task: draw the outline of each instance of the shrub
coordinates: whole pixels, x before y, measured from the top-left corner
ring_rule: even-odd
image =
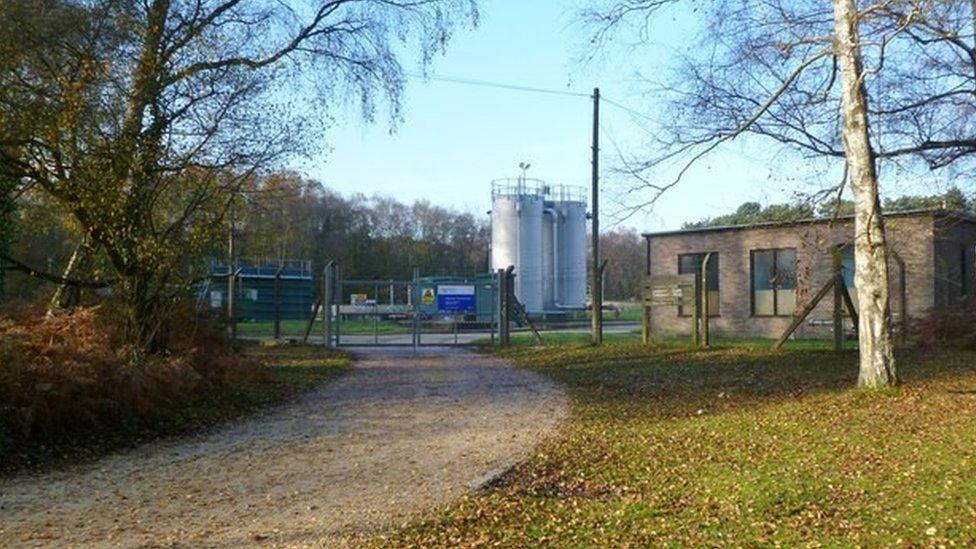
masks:
[[[178,407],[181,402],[261,374],[257,364],[237,355],[230,344],[210,322],[196,317],[190,307],[182,306],[166,319],[161,329],[167,345],[165,351],[137,362],[126,347],[119,344],[117,323],[110,313],[111,306],[82,307],[45,317],[41,311],[29,308],[0,318],[0,428],[7,439],[26,439],[108,426],[136,417],[156,414]]]

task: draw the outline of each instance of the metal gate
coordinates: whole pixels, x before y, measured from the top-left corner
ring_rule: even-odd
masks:
[[[494,344],[498,326],[499,295],[496,275],[486,275],[475,277],[422,277],[415,271],[412,280],[370,279],[344,279],[339,268],[326,273],[326,293],[331,297],[325,309],[326,337],[332,345],[344,347],[367,346],[441,346]]]

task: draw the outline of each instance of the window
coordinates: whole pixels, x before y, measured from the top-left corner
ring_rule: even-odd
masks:
[[[789,316],[794,313],[796,302],[796,251],[792,247],[782,249],[758,250],[751,252],[752,312],[753,316]]]
[[[846,245],[842,247],[841,254],[842,261],[841,266],[842,275],[848,290],[853,295],[855,285],[854,287],[854,282],[855,264],[854,249],[853,245]]]
[[[841,274],[852,302],[856,309],[857,305],[857,295],[854,283],[855,269],[855,265],[854,244],[841,245]],[[843,307],[843,316],[850,316],[847,307]]]
[[[714,317],[719,316],[719,254],[713,252],[709,261],[707,277],[709,316]],[[705,257],[706,253],[691,253],[678,255],[678,274],[690,274],[700,276],[702,263]],[[694,311],[679,307],[678,314],[681,316],[691,316]],[[696,295],[696,304],[700,298]]]

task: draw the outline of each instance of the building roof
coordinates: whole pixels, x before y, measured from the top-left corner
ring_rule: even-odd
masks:
[[[683,235],[713,232],[735,231],[755,229],[783,227],[799,225],[827,223],[832,222],[834,218],[818,217],[820,218],[808,218],[785,221],[762,222],[749,224],[714,226],[645,233],[641,233],[644,238]],[[941,218],[947,218],[976,223],[976,217],[967,213],[943,209],[916,209],[884,213],[884,218],[929,216]],[[853,220],[853,215],[837,216],[836,220]]]

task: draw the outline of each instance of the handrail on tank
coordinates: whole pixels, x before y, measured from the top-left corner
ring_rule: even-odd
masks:
[[[537,197],[562,202],[578,202],[586,204],[587,189],[578,186],[558,185],[549,185],[544,180],[529,178],[500,178],[492,181],[492,199],[501,196],[509,197],[514,196],[526,196]]]
[[[583,187],[568,185],[556,185],[550,187],[550,191],[549,195],[552,200],[560,202],[579,202],[585,204],[588,190]]]
[[[543,197],[547,195],[547,186],[545,182],[539,179],[523,178],[504,178],[492,180],[492,198],[499,196],[528,196]]]

